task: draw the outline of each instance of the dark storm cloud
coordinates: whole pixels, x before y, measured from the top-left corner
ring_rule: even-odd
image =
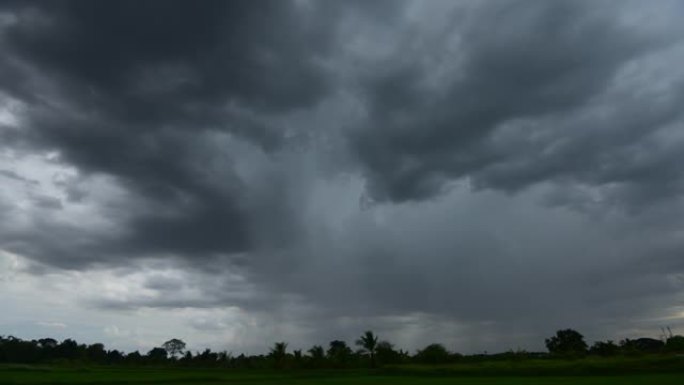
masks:
[[[353,145],[367,170],[371,195],[376,199],[394,201],[419,200],[436,196],[455,179],[470,177],[475,186],[514,191],[539,182],[567,178],[593,185],[615,182],[651,186],[674,178],[682,180],[681,173],[668,166],[674,164],[668,155],[652,155],[643,140],[669,123],[679,122],[684,85],[679,79],[665,99],[651,100],[648,95],[606,95],[616,77],[627,63],[680,41],[676,37],[651,34],[622,23],[615,10],[602,2],[562,2],[495,2],[474,10],[466,17],[457,18],[427,44],[416,44],[409,35],[378,73],[372,75],[365,85],[371,120],[353,138]],[[581,118],[585,108],[608,104],[602,118]],[[430,86],[430,78],[442,67],[449,68],[438,86]],[[449,40],[455,35],[461,39],[455,49],[450,49]],[[646,162],[640,160],[642,154],[653,159]]]
[[[81,97],[97,102],[99,97],[108,104],[98,106],[114,117],[137,123],[174,123],[186,116],[195,124],[201,115],[211,112],[211,108],[231,100],[270,109],[301,107],[314,103],[325,89],[326,80],[315,62],[316,55],[325,48],[326,36],[316,28],[317,20],[298,13],[291,3],[272,1],[263,2],[257,6],[244,2],[229,3],[213,1],[190,5],[181,1],[125,1],[103,4],[80,1],[59,1],[48,3],[20,3],[16,13],[19,19],[6,33],[6,47],[20,58],[38,66],[46,75],[62,77],[74,87],[73,91],[92,91]],[[193,107],[201,109],[193,115]]]
[[[670,11],[647,7],[638,2],[551,1],[431,2],[364,1],[329,4],[310,1],[224,2],[100,1],[0,2],[0,97],[17,101],[16,123],[0,127],[0,150],[8,149],[8,157],[35,154],[51,165],[74,169],[73,174],[53,176],[54,192],[0,192],[2,212],[22,220],[0,222],[0,247],[36,261],[32,271],[48,274],[53,266],[79,270],[128,266],[130,276],[151,260],[161,264],[141,270],[151,274],[131,295],[93,298],[87,303],[100,309],[241,307],[268,317],[282,306],[290,321],[313,330],[323,323],[347,336],[366,320],[381,329],[450,323],[475,327],[488,323],[495,340],[512,328],[527,336],[552,327],[580,326],[608,318],[623,326],[629,319],[651,314],[667,315],[680,297],[681,204],[684,182],[681,104],[684,100],[683,32],[672,20],[639,16],[653,10],[657,17],[682,14],[677,2]],[[0,177],[15,182],[32,178],[3,165]],[[200,322],[196,326],[214,328],[224,323]],[[176,275],[155,274],[173,266]],[[391,320],[409,314],[410,321]]]
[[[17,146],[58,151],[60,161],[76,167],[83,174],[109,174],[134,193],[135,203],[125,209],[138,211],[124,223],[126,237],[108,246],[106,236],[100,250],[119,249],[117,253],[177,252],[197,255],[240,252],[250,249],[247,218],[240,201],[245,195],[238,177],[231,172],[231,156],[214,155],[216,148],[206,148],[212,132],[234,135],[264,148],[279,147],[287,133],[284,128],[259,122],[260,117],[280,115],[314,106],[328,91],[330,85],[320,58],[328,49],[333,29],[325,26],[334,21],[326,11],[282,1],[250,2],[209,1],[196,4],[180,1],[125,1],[101,4],[84,1],[45,2],[5,2],[2,9],[13,19],[2,31],[2,90],[28,106],[23,118],[24,132],[4,130],[5,142]],[[48,247],[33,256],[59,264],[56,257],[39,257],[51,254]],[[220,173],[208,168],[211,163],[223,163]],[[69,195],[75,202],[84,196],[83,192]]]

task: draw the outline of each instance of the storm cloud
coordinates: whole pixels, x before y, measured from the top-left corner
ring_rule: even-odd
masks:
[[[684,13],[680,2],[536,1],[383,1],[331,3],[308,1],[123,1],[100,3],[77,1],[0,1],[0,253],[9,263],[0,285],[38,294],[43,288],[16,282],[54,282],[75,309],[123,315],[148,310],[178,315],[201,344],[203,333],[227,332],[224,342],[255,350],[269,345],[268,338],[291,339],[294,346],[352,337],[369,326],[411,348],[445,337],[463,350],[538,348],[546,334],[565,326],[581,327],[592,339],[657,333],[660,326],[682,327],[682,246],[684,122],[680,106],[684,104],[684,29],[678,21]],[[42,315],[25,313],[33,322],[70,324],[69,319],[39,319]],[[125,334],[144,346],[148,336]],[[240,341],[235,328],[254,334]],[[119,326],[103,326],[122,339]]]

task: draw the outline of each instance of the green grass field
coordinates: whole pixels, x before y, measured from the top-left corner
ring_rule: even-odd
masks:
[[[236,371],[221,369],[184,369],[172,368],[166,369],[130,368],[61,368],[22,366],[7,366],[0,368],[0,384],[139,384],[215,384],[258,385],[303,385],[326,384],[332,385],[353,384],[384,385],[506,385],[527,384],[531,385],[612,384],[628,385],[632,384],[679,385],[684,384],[684,373],[661,373],[618,375],[543,376],[497,375],[489,376],[485,373],[475,376],[456,375],[425,371],[423,375],[417,373],[391,374],[384,372],[354,371],[288,371],[278,372]]]

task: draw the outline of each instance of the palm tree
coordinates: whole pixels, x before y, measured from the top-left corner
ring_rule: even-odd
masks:
[[[325,359],[325,352],[323,347],[319,345],[313,345],[308,351],[310,358],[311,365],[316,368],[323,366]]]
[[[308,350],[308,352],[313,360],[323,360],[325,357],[325,353],[323,347],[319,345],[314,345],[313,347]]]
[[[287,355],[287,343],[283,342],[276,342],[271,349],[270,354],[278,368],[282,367],[284,362]]]
[[[373,331],[367,331],[356,341],[356,345],[362,347],[366,351],[367,351],[370,356],[371,362],[371,367],[375,367],[375,355],[378,341],[378,337],[374,335]]]

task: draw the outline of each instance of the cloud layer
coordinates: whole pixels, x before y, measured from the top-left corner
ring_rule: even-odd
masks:
[[[582,327],[592,338],[658,331],[660,325],[680,325],[684,266],[681,262],[684,129],[680,106],[684,103],[684,31],[678,22],[684,11],[679,1],[659,1],[654,4],[566,1],[353,2],[330,4],[309,1],[211,2],[153,1],[94,4],[86,1],[0,2],[0,215],[0,249],[13,264],[0,285],[40,296],[39,276],[61,281],[69,306],[122,315],[145,310],[178,316],[197,337],[223,330],[226,344],[237,343],[234,321],[244,330],[264,329],[263,341],[280,333],[299,344],[355,335],[370,326],[413,348],[445,335],[464,350],[503,349],[524,345],[539,347],[544,335],[564,326]],[[69,319],[53,320],[26,312],[36,325],[70,325]],[[269,345],[255,337],[237,344],[249,350]],[[74,280],[86,282],[88,295],[66,294],[82,290]],[[120,326],[95,323],[111,333]]]

